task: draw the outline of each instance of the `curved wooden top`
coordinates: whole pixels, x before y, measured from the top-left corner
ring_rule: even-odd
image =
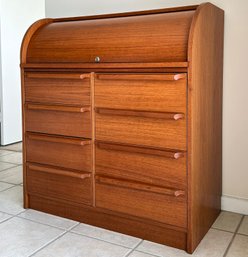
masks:
[[[58,19],[53,19],[45,20],[34,32],[34,26],[32,35],[23,46],[24,50],[22,56],[22,64],[43,63],[94,63],[98,61],[101,63],[147,63],[170,62],[187,62],[188,41],[191,24],[197,6],[190,7],[176,8],[129,13],[74,18]]]

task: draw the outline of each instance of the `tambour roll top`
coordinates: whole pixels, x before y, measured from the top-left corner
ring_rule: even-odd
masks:
[[[58,20],[47,24],[35,32],[30,41],[27,51],[27,63],[77,63],[104,62],[102,63],[121,62],[187,62],[188,40],[192,20],[195,10],[185,10],[187,11],[147,14],[125,17],[94,18],[87,20],[62,21]]]

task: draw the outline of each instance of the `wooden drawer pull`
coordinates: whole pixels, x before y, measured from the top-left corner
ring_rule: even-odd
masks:
[[[132,181],[125,180],[121,180],[113,178],[98,176],[95,177],[97,183],[102,184],[104,184],[112,186],[116,186],[124,188],[130,188],[135,190],[139,190],[149,192],[155,193],[168,195],[177,197],[182,196],[184,195],[184,191],[161,187],[156,186],[148,184],[141,183],[137,183]]]
[[[90,111],[90,107],[79,107],[65,106],[51,105],[47,105],[31,104],[27,104],[26,107],[29,110],[35,110],[48,111],[52,111],[69,112],[82,113]]]
[[[185,195],[185,191],[180,190],[176,190],[178,191],[175,191],[175,195],[176,197],[183,196]]]
[[[174,80],[176,81],[182,79],[184,79],[186,76],[186,74],[178,74],[174,75]]]
[[[90,78],[90,74],[67,74],[49,73],[27,73],[26,76],[28,78],[46,79],[79,79],[77,80],[82,79]]]
[[[62,170],[48,167],[32,165],[33,164],[28,164],[28,168],[32,170],[42,172],[58,175],[72,177],[80,179],[84,179],[92,177],[90,173],[80,173],[67,170]]]
[[[171,150],[150,148],[144,147],[134,146],[122,144],[112,143],[103,142],[99,141],[96,141],[96,145],[101,149],[103,149],[115,151],[121,151],[137,153],[152,155],[156,155],[168,158],[176,159],[183,158],[185,154],[184,152],[175,151]]]
[[[28,135],[27,133],[27,137],[32,140],[36,140],[49,142],[60,143],[70,144],[82,146],[91,144],[91,140],[86,140],[71,138],[67,138],[52,136],[43,135],[33,134],[29,133]]]
[[[184,73],[180,73],[182,74],[149,74],[151,75],[143,74],[98,74],[96,77],[97,79],[102,80],[129,80],[148,81],[175,81],[186,78],[186,74]],[[108,85],[111,86],[111,83]]]
[[[95,110],[96,113],[107,115],[111,115],[128,116],[140,117],[149,118],[153,118],[171,120],[177,120],[182,119],[184,118],[184,114],[180,113],[176,113],[158,112],[143,111],[125,110],[116,109],[104,108],[100,108],[96,107]]]

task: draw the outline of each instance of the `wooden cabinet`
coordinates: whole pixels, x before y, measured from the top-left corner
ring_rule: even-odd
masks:
[[[30,27],[24,38],[21,55],[24,157],[24,206],[46,212],[150,240],[193,252],[220,212],[221,184],[221,147],[223,40],[223,11],[210,3],[200,5],[130,13],[72,18],[40,20]]]

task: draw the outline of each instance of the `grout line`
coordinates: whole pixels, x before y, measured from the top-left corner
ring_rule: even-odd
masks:
[[[20,216],[16,216],[22,219],[36,223],[41,225],[45,225],[49,227],[58,229],[62,230],[69,231],[73,228],[79,224],[76,224],[68,228],[68,229],[60,227],[45,223],[42,223],[42,222],[31,219],[24,217]],[[21,212],[19,215],[22,214]],[[59,216],[58,218],[60,218]]]
[[[66,232],[66,233],[63,233],[63,235],[66,234],[68,232],[77,235],[100,241],[111,244],[122,247],[129,249],[130,249],[130,247],[114,243],[104,240],[94,237],[81,234],[77,232],[71,230],[80,225],[80,223],[78,222],[74,225],[67,229],[59,227],[44,223],[29,219],[24,217],[18,216],[24,212],[18,214],[14,216],[17,216],[19,218],[29,221],[43,225],[45,225],[49,227],[58,229],[63,230]],[[30,257],[38,251],[42,250],[39,248],[36,252],[32,253],[33,254],[27,257]],[[53,240],[54,241],[47,243],[49,244],[53,242],[59,238],[62,236],[59,236],[58,238]],[[136,248],[142,241],[141,241],[134,247]],[[43,249],[45,246],[41,248]],[[24,213],[26,211],[25,209]]]
[[[53,239],[49,241],[39,248],[34,251],[34,252],[27,256],[27,257],[31,257],[35,255],[37,253],[41,251],[54,242],[65,235],[66,234],[69,232],[65,230],[63,233]]]
[[[93,236],[86,235],[78,232],[72,231],[68,231],[73,234],[78,235],[92,239],[93,239],[107,243],[121,247],[126,248],[131,250],[131,248],[127,246],[112,242],[104,240],[105,239],[101,239]]]
[[[229,244],[223,256],[224,257],[226,257],[231,246],[232,245],[236,235],[237,235],[237,233],[244,219],[244,215],[243,215],[235,231]]]
[[[8,188],[3,190],[3,191],[0,191],[0,195],[2,192],[4,192],[11,189],[15,187],[21,187],[21,185],[19,184],[12,184],[1,181],[0,182],[5,183],[11,185],[12,185],[12,186]],[[0,211],[1,213],[1,209]]]
[[[16,185],[10,184],[13,185],[5,189],[0,191],[0,195],[3,191],[4,192],[17,186],[19,185]],[[8,183],[7,183],[7,184],[11,185]],[[1,180],[0,182],[2,182],[3,183]],[[4,184],[5,183],[6,183],[5,181]],[[0,209],[0,211],[1,211],[1,210]]]
[[[4,161],[1,160],[2,163],[12,164],[18,166],[22,165],[22,163],[16,163],[12,162]],[[8,167],[8,169],[9,169],[9,168]]]
[[[11,185],[17,186],[21,184],[23,183],[21,182],[22,183],[17,183],[17,184],[5,181],[1,180],[0,181],[0,182],[5,183]]]
[[[211,227],[210,229],[216,230],[224,232],[228,232],[229,233],[234,234],[236,230],[235,231],[231,231],[222,229],[216,228]]]
[[[6,156],[13,154],[13,152],[8,150],[9,153],[1,154],[0,153],[0,158]],[[6,150],[1,150],[0,148],[0,152],[3,151],[8,151]]]
[[[5,220],[4,220],[1,222],[0,223],[1,224],[8,221],[9,220],[13,218],[18,217],[18,215],[19,215],[25,212],[27,210],[24,210],[19,213],[14,215],[12,214],[1,211],[0,212],[1,212],[10,216],[10,217]]]
[[[239,235],[248,237],[248,234],[240,233],[236,232],[238,233],[235,235]]]
[[[64,231],[63,233],[51,240],[45,244],[41,247],[37,249],[30,255],[27,257],[31,257],[33,256],[37,253],[41,251],[51,244],[56,241],[60,238],[62,237],[69,232],[75,227],[79,224],[76,224],[72,226],[68,229],[63,229]],[[46,225],[53,228],[57,228],[58,227],[51,226],[46,224],[40,223],[38,224]],[[39,223],[35,221],[34,221],[32,222]]]
[[[79,225],[77,224],[75,224],[75,225],[71,227],[71,228],[67,230],[59,236],[50,241],[45,245],[41,247],[34,252],[30,255],[27,257],[31,257],[35,255],[33,254],[35,254],[42,250],[51,244],[56,241],[63,236],[68,233],[69,233],[77,235],[84,237],[85,237],[97,240],[103,242],[115,245],[120,246],[127,249],[131,249],[125,246],[116,244],[106,241],[96,238],[95,238],[88,236],[76,233],[72,231],[71,230],[77,226]],[[139,245],[138,243],[135,248]],[[141,243],[140,241],[139,243]],[[124,257],[126,257],[125,255]]]
[[[131,255],[129,254],[132,254],[143,241],[142,239],[136,246],[127,253],[124,257],[127,257]]]
[[[0,170],[0,175],[1,173],[1,172],[14,168],[22,165],[23,164],[19,165],[20,164],[7,163],[10,164],[15,165],[15,166],[4,169]],[[1,162],[0,160],[0,163],[2,163],[6,164],[6,162]]]
[[[141,250],[136,250],[137,252],[142,253],[156,257],[163,257],[161,255],[153,254],[146,252],[145,252]],[[183,251],[183,250],[182,249],[182,251]]]

